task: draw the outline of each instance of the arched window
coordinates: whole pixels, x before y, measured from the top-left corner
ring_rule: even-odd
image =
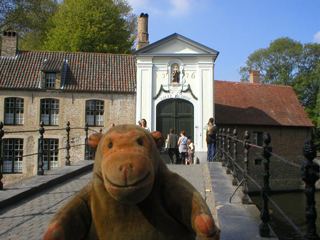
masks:
[[[59,100],[57,99],[53,99],[50,98],[46,99],[41,99],[40,106],[40,121],[43,121],[44,125],[51,126],[55,125],[59,125]]]
[[[104,126],[104,101],[98,100],[87,100],[86,103],[86,122],[87,122],[89,126]]]
[[[44,164],[43,169],[46,170],[50,170],[59,167],[59,163],[58,159],[59,155],[59,139],[52,139],[50,138],[46,139],[47,138],[43,139],[43,150],[44,148],[43,155],[43,162]]]
[[[14,139],[11,138],[7,139],[3,139],[2,145],[3,153],[3,172],[6,173],[22,173],[23,171],[22,167],[23,165],[23,139]]]
[[[5,124],[10,125],[20,125],[24,124],[24,114],[23,116],[24,110],[24,100],[25,99],[12,97],[13,98],[5,98],[5,113],[4,120]]]

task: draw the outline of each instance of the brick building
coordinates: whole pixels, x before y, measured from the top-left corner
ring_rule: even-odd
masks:
[[[233,129],[237,129],[237,135],[239,139],[244,139],[244,133],[247,129],[251,135],[250,139],[251,143],[259,146],[263,146],[263,133],[268,132],[271,136],[271,142],[270,144],[273,148],[273,152],[282,157],[297,164],[301,164],[305,160],[303,156],[302,149],[305,140],[311,137],[311,129],[313,125],[309,119],[291,87],[280,85],[266,85],[260,84],[258,72],[252,71],[250,78],[250,83],[215,81],[215,112],[217,125],[219,129],[226,129],[230,128],[232,133]],[[283,190],[296,189],[304,186],[300,176],[300,169],[284,163],[274,157],[271,158],[270,168],[271,176],[270,183],[272,190]],[[261,150],[254,148],[250,148],[249,155],[249,166],[250,174],[259,180],[261,186],[263,179],[263,168]],[[244,166],[243,159],[243,148],[242,144],[238,144],[238,160],[242,167]],[[251,185],[251,190],[255,189],[255,185]]]
[[[5,135],[3,141],[3,153],[5,158],[3,166],[4,176],[3,181],[6,183],[37,174],[37,156],[31,156],[17,159],[13,161],[8,157],[27,155],[37,152],[39,131],[24,133],[9,133],[17,131],[35,130],[39,128],[40,121],[44,121],[45,133],[44,140],[45,148],[52,150],[45,159],[45,169],[50,169],[64,165],[66,154],[65,150],[56,151],[56,149],[65,147],[66,131],[64,130],[68,121],[71,123],[71,145],[85,144],[85,133],[83,129],[72,129],[85,127],[87,121],[90,129],[98,131],[107,129],[111,123],[119,124],[134,123],[135,89],[136,67],[132,55],[123,55],[84,53],[50,52],[32,51],[18,51],[18,36],[13,32],[8,31],[3,34],[3,41],[0,64],[0,119],[4,124]],[[80,146],[71,150],[71,163],[85,158],[84,153],[84,146]],[[62,131],[49,131],[58,128]]]

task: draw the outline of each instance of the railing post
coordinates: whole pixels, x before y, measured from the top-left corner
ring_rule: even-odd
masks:
[[[67,151],[66,155],[66,159],[65,164],[66,166],[70,166],[70,123],[68,120],[66,130],[67,134],[66,145],[66,151]]]
[[[233,155],[234,159],[233,168],[233,180],[232,182],[233,186],[237,186],[238,185],[237,174],[237,168],[235,163],[237,163],[237,139],[236,141],[237,135],[237,131],[235,128],[233,131]]]
[[[242,204],[249,204],[249,195],[248,197],[249,190],[248,185],[248,181],[247,177],[249,173],[249,152],[250,144],[249,146],[250,140],[249,142],[250,134],[248,131],[245,131],[244,138],[245,138],[244,143],[244,164],[243,183],[243,192],[244,196],[242,198]]]
[[[214,156],[215,160],[215,161],[219,161],[219,149],[218,151],[219,147],[219,135],[217,130],[216,132],[216,136],[215,134],[216,140],[214,144],[215,154],[214,153],[215,157]]]
[[[219,161],[222,162],[222,129],[219,129],[219,140],[218,138],[219,144]]]
[[[261,194],[263,201],[263,206],[260,214],[260,218],[262,222],[259,227],[259,232],[261,237],[269,237],[270,235],[270,229],[268,223],[270,219],[270,217],[268,205],[268,200],[269,202],[268,196],[270,196],[271,190],[269,184],[270,175],[269,170],[269,166],[272,149],[269,145],[271,141],[271,138],[269,133],[265,132],[263,138],[264,143],[262,152],[263,158],[264,170],[263,177],[264,181],[264,185],[261,190]]]
[[[85,159],[87,160],[89,156],[89,152],[88,139],[88,128],[89,130],[88,125],[88,123],[86,123],[85,126],[85,137],[86,135],[85,140]]]
[[[226,134],[227,140],[227,147],[226,162],[227,160],[226,165],[227,168],[226,172],[227,174],[231,174],[231,166],[230,151],[230,140],[231,136],[230,135],[231,131],[229,127],[227,130],[227,136]]]
[[[306,215],[305,213],[307,228],[307,232],[305,236],[308,239],[319,239],[316,229],[316,225],[317,213],[315,207],[316,202],[315,199],[315,190],[316,192],[315,185],[316,181],[318,181],[319,177],[319,165],[313,162],[313,160],[316,156],[316,147],[314,144],[313,140],[309,139],[304,142],[303,151],[304,157],[309,161],[304,161],[302,165],[301,171],[302,179],[305,183],[306,207]]]
[[[222,136],[221,134],[222,142],[222,148],[221,146],[222,154],[222,166],[225,167],[226,165],[225,150],[225,128],[223,128],[222,131]]]
[[[0,190],[3,190],[3,184],[2,180],[3,176],[3,159],[2,144],[2,139],[4,135],[4,133],[3,126],[4,128],[3,122],[0,122]]]
[[[40,123],[39,134],[40,132],[39,147],[38,164],[38,175],[44,175],[44,171],[43,166],[44,165],[43,160],[43,156],[44,152],[43,147],[43,137],[45,130],[43,126],[44,126],[44,124],[42,120]],[[48,163],[49,165],[49,162]]]

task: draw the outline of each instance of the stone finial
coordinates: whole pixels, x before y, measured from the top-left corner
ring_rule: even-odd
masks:
[[[316,156],[316,147],[313,141],[314,140],[309,139],[307,140],[306,140],[304,144],[302,150],[303,148],[303,151],[304,157],[310,161],[312,161]]]

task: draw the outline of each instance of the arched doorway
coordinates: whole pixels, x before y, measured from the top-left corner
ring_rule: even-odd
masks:
[[[156,112],[156,127],[157,131],[161,131],[165,138],[169,132],[170,128],[173,128],[178,135],[182,130],[186,130],[186,136],[194,141],[194,109],[193,104],[188,101],[181,99],[169,99],[161,102],[157,105]]]

